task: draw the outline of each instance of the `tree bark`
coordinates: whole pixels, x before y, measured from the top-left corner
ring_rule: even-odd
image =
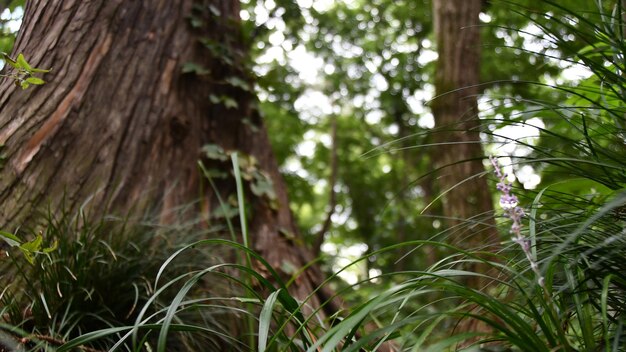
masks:
[[[265,126],[259,116],[246,64],[247,56],[240,29],[238,1],[172,0],[135,1],[111,0],[51,0],[27,2],[23,23],[13,53],[23,53],[32,66],[53,69],[43,77],[48,83],[41,87],[22,90],[6,79],[0,86],[0,143],[5,145],[6,166],[0,171],[0,226],[8,231],[37,221],[37,212],[46,209],[73,211],[83,208],[92,216],[156,213],[160,223],[173,223],[180,219],[177,209],[191,203],[191,216],[209,219],[219,207],[216,195],[209,192],[200,200],[202,178],[196,163],[203,157],[208,167],[231,172],[230,160],[208,159],[201,149],[206,145],[216,145],[227,151],[236,151],[253,161],[250,165],[271,181],[275,196],[256,196],[247,191],[251,215],[249,229],[254,248],[276,268],[300,268],[312,258],[299,244],[299,234],[289,209],[286,188],[271,150]],[[320,271],[315,266],[297,280],[292,293],[303,300],[321,280]],[[222,198],[227,199],[235,192],[234,179],[217,179]],[[314,308],[319,302],[314,298],[310,305]]]
[[[484,156],[480,142],[477,97],[479,93],[480,43],[479,15],[481,8],[481,0],[434,0],[435,25],[438,53],[435,78],[436,96],[432,108],[436,124],[435,141],[442,144],[438,147],[436,166],[441,169],[439,175],[440,192],[445,192],[444,201],[444,214],[448,219],[448,225],[453,226],[462,224],[471,218],[481,223],[471,226],[466,226],[468,233],[461,232],[455,235],[454,241],[465,248],[475,248],[486,245],[496,244],[498,240],[492,217],[493,211],[492,199],[485,178],[479,176],[485,171],[482,162]]]
[[[482,162],[484,156],[480,141],[477,97],[479,93],[480,51],[480,38],[479,15],[481,8],[481,0],[434,0],[434,20],[438,54],[435,77],[436,98],[433,103],[432,108],[437,129],[434,136],[435,141],[441,144],[435,154],[436,165],[439,169],[438,180],[441,192],[445,192],[443,209],[451,235],[450,240],[458,247],[472,251],[496,251],[498,247],[499,237],[493,218],[493,204],[485,177],[479,177],[485,171]],[[461,319],[457,330],[461,332],[488,332],[493,330],[480,320],[472,318]],[[469,276],[462,279],[463,283],[472,288],[481,290],[493,286],[493,280],[478,276]],[[488,276],[496,274],[491,266],[477,262],[463,263],[463,269]],[[486,314],[474,305],[467,308],[468,312],[475,314]],[[460,344],[460,348],[472,345],[478,338],[466,340]]]

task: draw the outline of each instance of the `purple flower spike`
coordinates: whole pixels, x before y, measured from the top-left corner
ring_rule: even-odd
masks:
[[[500,200],[500,205],[504,212],[504,216],[511,219],[512,223],[510,231],[513,237],[513,242],[519,244],[537,277],[538,284],[545,290],[545,280],[532,256],[530,242],[521,232],[522,224],[522,219],[525,214],[524,210],[518,206],[519,202],[517,197],[511,193],[512,187],[506,180],[507,174],[502,172],[501,168],[498,161],[495,157],[490,156],[490,161],[494,168],[494,172],[499,181],[495,187],[501,193]]]

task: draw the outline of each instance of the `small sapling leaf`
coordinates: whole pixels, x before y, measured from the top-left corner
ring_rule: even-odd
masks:
[[[36,85],[42,85],[46,82],[45,81],[37,77],[34,77],[33,76],[26,78],[25,81],[31,84]]]
[[[7,63],[14,68],[20,68],[16,61],[10,58],[10,56],[6,53],[2,52],[3,60]]]
[[[23,55],[23,54],[20,53],[17,58],[16,60],[19,66],[27,71],[32,72],[33,68],[30,65],[25,59]]]

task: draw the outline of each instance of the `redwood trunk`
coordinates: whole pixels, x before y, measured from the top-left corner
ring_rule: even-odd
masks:
[[[433,112],[437,128],[435,135],[436,142],[441,143],[436,152],[436,166],[441,168],[438,179],[441,192],[446,192],[444,198],[444,212],[450,226],[460,225],[473,217],[478,223],[471,226],[459,226],[452,240],[462,247],[474,249],[486,245],[498,243],[497,233],[494,228],[492,199],[485,178],[480,175],[485,171],[482,162],[484,156],[480,142],[477,97],[479,93],[480,49],[480,38],[479,15],[481,8],[481,0],[434,0],[435,30],[437,40],[438,58],[435,77],[436,99],[433,103]]]
[[[44,77],[48,84],[23,91],[5,79],[0,86],[0,144],[6,144],[7,164],[0,172],[0,226],[8,231],[37,221],[37,211],[46,209],[74,211],[84,206],[92,216],[139,214],[152,210],[164,224],[176,221],[178,207],[192,204],[192,215],[211,221],[211,215],[219,206],[216,197],[205,184],[205,198],[199,202],[202,179],[196,163],[203,158],[202,147],[211,144],[255,158],[259,169],[273,181],[275,197],[247,195],[252,212],[249,224],[253,245],[275,268],[303,266],[310,258],[309,253],[296,245],[297,229],[289,209],[285,185],[271,150],[265,128],[255,108],[238,19],[239,1],[158,0],[146,1],[103,0],[51,0],[28,2],[14,53],[23,53],[32,66],[54,69]],[[310,293],[319,271],[300,278],[295,286],[296,296],[303,298]],[[224,200],[235,192],[232,176],[218,184]],[[233,169],[229,161],[205,160],[211,168],[220,168],[227,173]],[[188,62],[211,72],[182,72]],[[248,86],[230,83],[233,77],[248,82]],[[231,99],[238,105],[226,104],[222,96]],[[190,24],[191,15],[202,21]]]

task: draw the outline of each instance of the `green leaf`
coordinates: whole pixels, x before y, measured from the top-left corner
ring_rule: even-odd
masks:
[[[20,87],[25,90],[26,89],[31,85],[29,83],[25,81],[20,81],[22,82],[19,82]]]
[[[236,87],[249,92],[250,88],[249,83],[239,77],[235,76],[232,76],[225,79],[225,81],[230,85],[234,87]]]
[[[208,7],[211,13],[215,16],[219,16],[221,15],[221,11],[216,7],[213,5],[209,5]]]
[[[230,205],[223,205],[212,212],[212,216],[215,218],[227,218],[229,219],[234,217],[238,215],[240,213],[239,212],[238,208],[229,206]]]
[[[294,265],[294,264],[287,260],[282,260],[280,268],[284,273],[292,275],[298,272],[298,267]]]
[[[36,238],[31,241],[24,243],[19,247],[23,249],[23,250],[31,252],[37,252],[41,250],[42,241],[43,239],[41,235],[37,235]]]
[[[20,68],[19,64],[14,60],[7,54],[3,52],[2,51],[2,55],[5,62],[11,66],[15,68]]]
[[[43,249],[42,251],[45,253],[50,253],[54,251],[58,248],[58,241],[55,240],[51,246]]]
[[[33,68],[30,65],[25,59],[23,55],[23,54],[20,53],[17,57],[16,61],[20,67],[30,72],[32,72]]]
[[[240,170],[239,157],[237,152],[231,153],[231,160],[233,165],[233,169],[235,177],[237,193],[237,201],[239,209],[241,229],[242,233],[243,244],[245,248],[250,248],[250,243],[248,235],[248,229],[246,221],[245,201],[244,197],[243,184]],[[247,254],[247,261],[248,267],[251,267],[251,262],[249,254]]]
[[[183,64],[182,71],[184,73],[194,73],[198,75],[206,75],[212,72],[208,69],[198,64],[191,62],[187,62]]]
[[[243,303],[248,303],[259,304],[260,302],[260,300],[256,298],[241,297],[237,296],[239,297],[232,297],[230,298]]]
[[[13,234],[7,232],[1,231],[0,232],[0,238],[4,240],[7,244],[12,247],[18,246],[22,243],[21,242],[19,238]]]
[[[32,265],[34,265],[34,255],[32,252],[25,250],[21,247],[19,247],[20,250],[28,262]]]
[[[219,104],[221,101],[219,97],[215,95],[211,94],[210,96],[209,94],[209,99],[211,102],[211,103],[215,104]]]
[[[269,296],[264,304],[261,312],[259,318],[258,346],[258,352],[265,352],[267,345],[267,340],[272,319],[272,315],[279,293],[280,295],[281,288],[269,295]]]
[[[193,28],[200,28],[204,25],[204,21],[201,21],[203,20],[197,17],[193,16],[191,17],[190,18],[190,23]]]
[[[239,107],[237,102],[232,98],[226,96],[222,96],[221,98],[223,103],[226,108],[231,109],[229,108],[236,109]]]
[[[547,190],[547,186],[539,192],[536,196],[532,204],[529,222],[529,235],[531,242],[531,256],[533,261],[537,261],[536,229],[537,219],[537,211],[540,206],[540,200],[543,194]]]
[[[31,84],[36,85],[41,85],[45,84],[45,81],[37,77],[32,76],[27,78],[26,79],[25,81]]]
[[[225,172],[218,169],[212,168],[214,169],[210,169],[206,170],[205,175],[207,177],[209,177],[213,179],[227,179],[228,177],[228,173]]]
[[[214,144],[207,144],[202,147],[202,150],[208,159],[217,160],[225,161],[229,159],[227,154],[221,146]]]
[[[613,276],[610,274],[604,277],[601,294],[601,313],[602,323],[605,331],[608,331],[609,324],[608,313],[608,299],[610,283]],[[609,335],[611,334],[605,333],[605,345],[610,347]]]
[[[51,69],[43,69],[37,68],[33,68],[32,67],[31,72],[36,73],[47,73],[51,71]]]
[[[250,188],[253,194],[260,197],[262,196],[266,196],[270,199],[276,199],[276,195],[274,189],[273,184],[270,178],[258,172],[255,172],[254,175],[255,182],[251,182]]]
[[[223,104],[226,108],[230,109],[231,108],[236,109],[239,107],[237,101],[230,97],[226,96],[223,95],[218,97],[218,96],[212,94],[210,95],[209,96],[209,100],[214,104]]]

